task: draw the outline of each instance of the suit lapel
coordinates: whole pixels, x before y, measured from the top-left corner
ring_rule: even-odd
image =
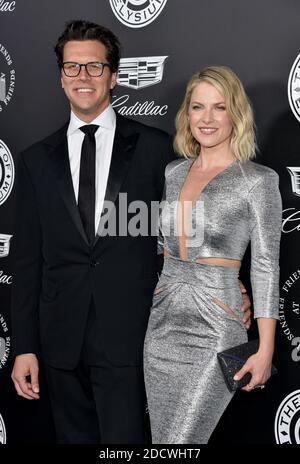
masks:
[[[75,196],[70,168],[68,152],[67,131],[68,123],[57,134],[56,138],[51,145],[55,148],[50,153],[54,169],[54,173],[58,183],[58,188],[67,209],[76,227],[86,244],[89,245],[82,223],[78,209]]]
[[[127,173],[134,153],[139,134],[137,133],[132,133],[126,136],[123,134],[122,127],[126,124],[126,120],[124,120],[117,115],[117,122],[110,168],[105,197],[105,202],[110,202],[114,204],[116,202],[118,195]],[[109,213],[101,216],[100,222],[94,244],[95,245],[102,234],[105,225],[109,217]],[[104,211],[103,209],[102,214],[103,215]]]
[[[70,167],[68,152],[67,133],[68,123],[45,143],[50,146],[49,157],[50,155],[53,167],[53,171],[57,181],[59,191],[67,209],[76,227],[86,244],[90,246],[84,230],[75,197]],[[115,203],[129,168],[135,149],[139,134],[135,132],[130,131],[128,123],[125,118],[117,115],[117,122],[114,140],[113,149],[108,179],[105,197],[105,202]],[[104,210],[103,211],[93,247],[97,242],[109,217],[108,213],[103,216]]]

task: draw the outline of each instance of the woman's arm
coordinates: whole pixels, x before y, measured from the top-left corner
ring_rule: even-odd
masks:
[[[266,169],[249,193],[249,222],[251,229],[251,280],[254,304],[254,317],[257,318],[259,333],[259,349],[257,353],[249,358],[243,367],[235,376],[235,380],[239,380],[249,371],[252,375],[251,380],[244,390],[248,391],[265,384],[271,374],[272,360],[274,349],[276,322],[279,316],[279,253],[282,216],[282,204],[278,184],[278,176],[272,169]]]

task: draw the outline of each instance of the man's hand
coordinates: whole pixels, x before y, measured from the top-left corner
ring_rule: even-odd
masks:
[[[34,354],[24,354],[16,356],[16,357],[11,377],[18,395],[30,400],[35,399],[39,399],[39,382],[38,378],[39,366],[37,358]],[[26,378],[30,376],[30,381]]]
[[[242,296],[243,302],[241,310],[243,314],[243,322],[247,331],[250,327],[251,323],[251,305],[249,297],[247,293],[246,289],[241,281],[240,282],[240,289]]]

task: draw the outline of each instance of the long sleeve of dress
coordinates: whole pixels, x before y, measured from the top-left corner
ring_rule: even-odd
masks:
[[[254,186],[249,193],[249,203],[251,238],[251,282],[253,294],[254,308],[254,317],[257,318],[261,317],[278,319],[279,303],[279,255],[282,215],[282,203],[278,185],[278,176],[273,170],[268,170],[264,175]]]

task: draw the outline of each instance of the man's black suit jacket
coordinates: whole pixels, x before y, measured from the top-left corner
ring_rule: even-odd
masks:
[[[97,316],[97,335],[109,360],[116,365],[138,365],[142,363],[143,343],[154,287],[157,280],[156,236],[98,236],[93,246],[89,245],[82,225],[75,198],[69,164],[66,123],[59,131],[23,152],[19,157],[17,175],[17,213],[14,249],[15,259],[14,282],[12,296],[12,330],[14,354],[35,353],[41,356],[47,364],[60,368],[73,369],[78,361],[82,347],[89,308],[93,298]],[[164,132],[117,115],[117,120],[111,164],[105,199],[115,202],[117,218],[119,210],[120,193],[127,194],[128,202],[143,200],[150,208],[150,201],[161,201],[164,183],[164,171],[166,164],[174,158],[170,137]],[[135,214],[130,213],[127,218],[128,223]]]

